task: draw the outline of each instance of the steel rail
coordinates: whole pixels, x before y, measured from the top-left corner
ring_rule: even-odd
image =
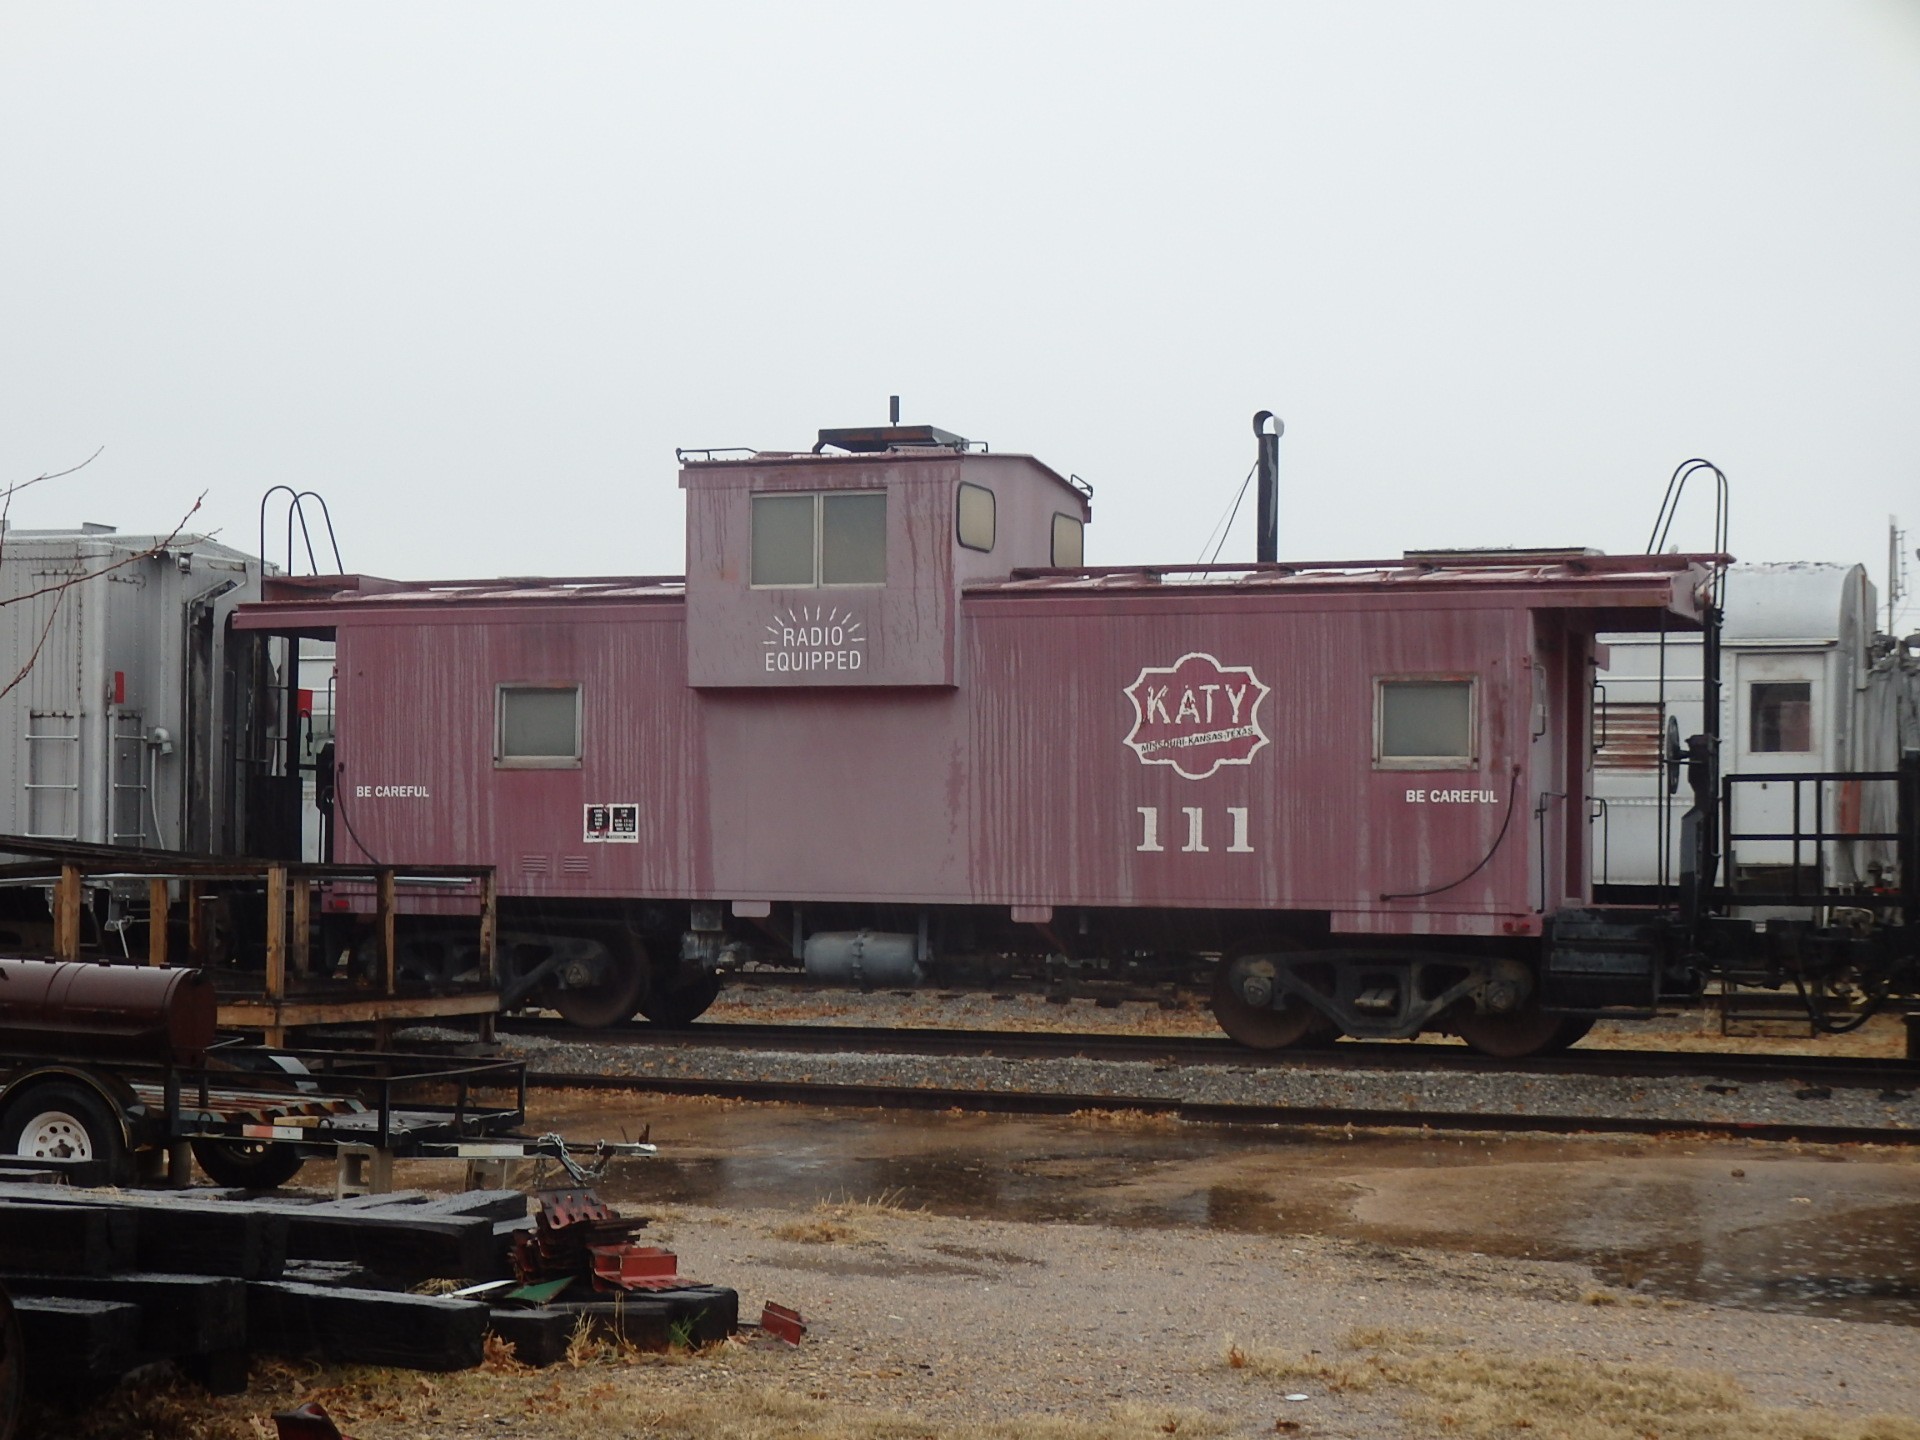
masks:
[[[1178,1097],[994,1091],[956,1088],[615,1075],[602,1073],[529,1072],[528,1084],[537,1088],[685,1095],[856,1109],[966,1110],[999,1114],[1064,1115],[1089,1111],[1137,1112],[1202,1123],[1238,1125],[1572,1135],[1611,1134],[1670,1137],[1699,1136],[1781,1143],[1920,1145],[1920,1128],[1838,1126],[1806,1123],[1687,1120],[1673,1118],[1497,1113],[1195,1102]]]
[[[1461,1046],[1385,1041],[1344,1041],[1314,1050],[1254,1051],[1223,1037],[854,1026],[815,1024],[770,1025],[704,1021],[679,1030],[637,1024],[584,1032],[563,1022],[521,1018],[500,1021],[501,1037],[526,1036],[584,1045],[816,1053],[830,1052],[1011,1059],[1085,1058],[1105,1061],[1195,1065],[1232,1069],[1353,1069],[1669,1079],[1723,1079],[1749,1083],[1780,1081],[1887,1090],[1920,1088],[1920,1061],[1864,1057],[1784,1055],[1702,1051],[1580,1050],[1519,1060],[1487,1058]]]

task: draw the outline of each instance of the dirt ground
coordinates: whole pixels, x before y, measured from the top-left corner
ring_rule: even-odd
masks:
[[[677,1100],[645,1109],[663,1153],[608,1177],[601,1191],[626,1213],[648,1214],[688,1275],[738,1289],[745,1317],[771,1299],[801,1310],[811,1329],[796,1349],[759,1336],[692,1355],[637,1355],[584,1346],[569,1366],[523,1372],[500,1356],[483,1371],[438,1376],[262,1362],[248,1395],[217,1400],[155,1381],[78,1413],[39,1412],[32,1434],[256,1437],[272,1409],[317,1397],[358,1440],[456,1435],[569,1436],[950,1437],[981,1435],[1077,1440],[1170,1435],[1380,1437],[1567,1435],[1572,1440],[1708,1440],[1738,1436],[1920,1440],[1920,1324],[1898,1323],[1919,1297],[1920,1160],[1897,1151],[1337,1134],[1277,1140],[1141,1117],[892,1116]],[[579,1130],[625,1119],[594,1097],[560,1096],[534,1120]],[[401,1183],[447,1187],[452,1177],[420,1166]]]

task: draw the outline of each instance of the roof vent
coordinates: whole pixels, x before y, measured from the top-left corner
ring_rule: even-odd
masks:
[[[853,453],[877,453],[896,448],[932,448],[941,447],[965,450],[969,444],[966,438],[930,425],[889,425],[881,426],[820,429],[814,454],[830,446]]]

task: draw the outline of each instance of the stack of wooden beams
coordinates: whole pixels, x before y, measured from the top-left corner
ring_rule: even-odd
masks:
[[[43,1394],[94,1390],[145,1364],[169,1360],[216,1394],[244,1389],[248,1354],[261,1353],[439,1371],[478,1365],[489,1329],[513,1343],[523,1363],[546,1364],[559,1360],[582,1322],[643,1347],[710,1343],[737,1326],[736,1292],[706,1285],[612,1301],[553,1297],[542,1304],[488,1303],[510,1289],[512,1242],[533,1226],[523,1193],[495,1190],[431,1197],[416,1191],[323,1201],[225,1191],[99,1191],[51,1183],[0,1182],[0,1280],[13,1295],[23,1333],[28,1383]],[[454,1281],[476,1293],[434,1296],[409,1292],[429,1281]]]

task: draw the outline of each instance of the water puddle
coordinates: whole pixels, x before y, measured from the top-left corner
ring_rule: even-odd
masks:
[[[1590,1264],[1608,1285],[1714,1303],[1859,1321],[1920,1325],[1920,1156],[1889,1150],[1849,1153],[1692,1142],[1290,1134],[1259,1129],[950,1114],[843,1112],[651,1098],[644,1105],[576,1103],[531,1117],[534,1124],[579,1136],[633,1134],[650,1122],[660,1157],[624,1167],[597,1188],[610,1203],[635,1209],[671,1203],[803,1211],[824,1200],[891,1199],[955,1217],[1301,1235]]]

